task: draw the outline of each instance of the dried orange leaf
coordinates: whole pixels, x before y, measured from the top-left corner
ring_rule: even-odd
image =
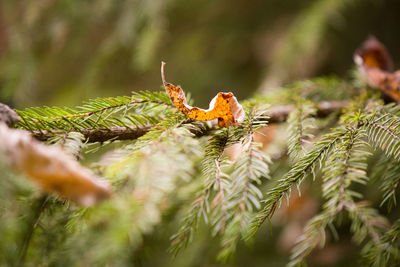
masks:
[[[242,107],[238,102],[235,96],[231,92],[225,93],[221,92],[216,95],[210,102],[209,109],[205,110],[197,107],[192,107],[188,104],[184,93],[181,87],[171,84],[166,82],[164,74],[164,67],[165,63],[162,62],[161,70],[162,80],[167,93],[169,96],[172,102],[178,109],[180,111],[190,118],[195,120],[204,121],[208,121],[218,119],[218,125],[221,127],[227,127],[231,125],[237,125],[241,123],[244,119],[244,111]]]
[[[359,49],[357,49],[354,55],[354,61],[365,77],[368,84],[373,87],[380,89],[385,94],[394,100],[400,103],[400,71],[393,72],[393,65],[392,60],[385,46],[381,43],[373,36],[369,36]]]
[[[108,182],[98,177],[90,170],[82,166],[71,156],[67,154],[58,146],[47,146],[33,139],[29,133],[21,130],[10,129],[4,124],[0,122],[0,150],[4,152],[10,164],[23,173],[28,177],[44,191],[57,194],[66,199],[74,201],[81,205],[90,206],[101,200],[109,197],[111,193],[111,189]]]

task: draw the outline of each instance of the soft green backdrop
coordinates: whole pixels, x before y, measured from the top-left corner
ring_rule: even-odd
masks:
[[[145,89],[160,90],[160,60],[167,61],[167,78],[172,82],[183,85],[184,89],[192,94],[196,104],[207,106],[210,99],[219,91],[232,91],[242,100],[256,90],[265,90],[298,78],[327,74],[346,75],[352,66],[352,53],[368,34],[373,33],[386,44],[396,60],[400,58],[398,32],[400,4],[397,0],[303,0],[299,1],[279,0],[194,1],[172,0],[100,0],[92,1],[70,0],[37,0],[33,1],[0,1],[0,101],[8,103],[19,108],[34,105],[77,105],[87,98],[128,94],[132,91]]]

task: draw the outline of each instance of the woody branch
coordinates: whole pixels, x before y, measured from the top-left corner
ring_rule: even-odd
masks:
[[[112,127],[108,129],[87,129],[79,130],[89,142],[103,142],[111,140],[134,140],[147,133],[154,125],[142,125],[144,126],[120,127]],[[326,101],[317,103],[317,117],[325,117],[334,112],[339,111],[348,106],[349,102],[347,101]],[[286,121],[287,117],[294,108],[294,106],[289,105],[285,106],[280,106],[272,107],[269,111],[269,123],[278,123]],[[54,135],[52,132],[44,131],[33,131],[32,133],[35,138],[41,141],[46,141]],[[201,132],[194,133],[198,136],[207,135],[211,129]]]

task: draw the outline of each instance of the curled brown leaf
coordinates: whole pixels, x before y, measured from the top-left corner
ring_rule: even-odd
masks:
[[[93,205],[99,201],[109,197],[111,193],[111,189],[109,183],[97,176],[90,170],[82,166],[71,156],[67,154],[59,146],[48,146],[41,143],[32,138],[30,134],[22,130],[10,129],[4,124],[0,122],[0,151],[6,155],[6,160],[17,170],[24,174],[40,188],[44,191],[57,194],[63,198],[74,201],[83,206],[89,206]]]
[[[385,46],[373,36],[369,36],[359,49],[357,49],[354,55],[354,61],[366,79],[367,83],[371,86],[379,89],[387,96],[396,102],[400,102],[400,71],[393,72],[393,65],[392,60]]]

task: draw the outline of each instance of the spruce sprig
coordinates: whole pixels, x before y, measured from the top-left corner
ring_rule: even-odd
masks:
[[[370,142],[376,147],[382,149],[387,156],[392,157],[397,160],[400,160],[400,117],[396,115],[398,108],[392,109],[392,113],[386,112],[390,107],[392,105],[384,107],[383,109],[374,110],[364,115],[365,118],[360,123],[364,126],[367,131],[367,135]]]
[[[293,158],[297,158],[305,154],[304,144],[310,142],[310,140],[313,136],[311,131],[316,127],[315,123],[315,119],[312,117],[316,114],[316,110],[312,103],[301,103],[305,101],[300,100],[295,110],[290,113],[287,121],[288,125],[288,154]]]
[[[186,247],[188,243],[192,240],[200,219],[202,216],[207,224],[212,222],[214,235],[220,231],[224,232],[226,221],[228,219],[226,197],[229,181],[229,177],[224,173],[221,167],[226,160],[223,156],[223,152],[230,142],[230,137],[229,128],[219,130],[216,134],[212,136],[205,148],[204,159],[202,163],[202,176],[205,181],[203,187],[196,198],[191,204],[190,209],[184,217],[178,232],[171,237],[171,246],[169,250],[176,256],[182,248]]]
[[[84,105],[74,108],[64,107],[66,108],[54,107],[35,107],[17,111],[22,120],[17,125],[17,127],[32,131],[53,131],[62,130],[66,131],[101,128],[108,129],[113,126],[122,126],[126,127],[150,124],[159,122],[164,116],[163,114],[170,105],[168,97],[164,92],[154,92],[142,91],[144,92],[135,93],[131,96],[124,96],[103,98],[99,98],[87,101]]]
[[[246,238],[249,239],[254,235],[260,226],[266,219],[271,218],[275,211],[280,205],[281,201],[284,197],[290,195],[293,185],[299,186],[306,176],[311,173],[314,178],[317,167],[321,167],[332,148],[346,132],[344,129],[337,129],[332,133],[330,133],[322,137],[320,141],[315,144],[314,148],[303,156],[290,170],[285,177],[278,180],[273,187],[266,194],[267,197],[263,200],[264,208],[255,216],[250,230]]]
[[[259,203],[262,196],[260,187],[263,178],[269,178],[269,165],[271,161],[270,157],[260,150],[260,144],[256,143],[254,139],[254,134],[259,128],[267,126],[266,111],[266,107],[259,108],[250,105],[248,108],[246,119],[239,131],[243,131],[243,136],[241,139],[241,152],[239,156],[233,163],[233,170],[230,175],[232,180],[230,194],[228,198],[230,219],[225,230],[222,235],[222,249],[217,256],[219,260],[226,262],[235,251],[240,238],[245,236],[251,223],[251,219],[255,211],[261,208]]]
[[[254,142],[253,135],[258,129],[267,125],[268,119],[266,106],[257,108],[251,103],[246,103],[246,119],[239,127],[222,129],[213,134],[206,146],[202,166],[204,185],[197,197],[192,203],[177,233],[173,235],[170,250],[175,255],[191,241],[200,219],[204,218],[205,223],[211,225],[213,235],[222,235],[222,250],[219,255],[220,260],[225,260],[235,251],[236,245],[241,235],[243,235],[250,221],[250,213],[259,208],[258,202],[262,192],[258,187],[261,183],[261,178],[268,177],[270,159],[258,149],[258,145]],[[239,158],[230,167],[227,159],[223,154],[226,148],[235,144],[240,144],[243,148]]]
[[[373,266],[395,266],[399,262],[400,258],[400,221],[398,218],[393,224],[391,228],[381,237],[380,242],[378,246],[373,242],[371,241],[365,245],[362,251],[363,259],[366,265]]]
[[[347,211],[352,222],[351,230],[354,234],[353,238],[357,243],[361,243],[368,234],[375,242],[379,242],[379,228],[387,222],[373,209],[362,202],[357,203],[354,199],[361,198],[360,194],[351,190],[350,186],[355,183],[366,184],[367,180],[366,171],[367,166],[366,161],[370,154],[366,149],[368,146],[365,141],[366,137],[366,131],[360,128],[347,125],[345,133],[334,146],[323,171],[323,181],[322,188],[323,196],[326,201],[323,205],[323,210],[309,221],[305,227],[302,235],[298,240],[296,245],[293,249],[289,266],[294,266],[302,262],[307,255],[317,246],[324,247],[326,240],[326,227],[329,225],[334,230],[333,223],[337,219],[337,215],[343,211]]]

